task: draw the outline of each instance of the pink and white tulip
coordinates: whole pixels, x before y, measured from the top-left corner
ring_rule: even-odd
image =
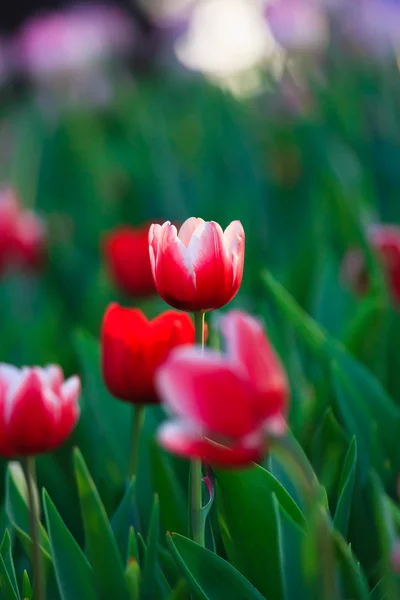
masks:
[[[161,426],[158,435],[160,443],[170,452],[190,458],[199,458],[211,464],[235,467],[261,459],[268,445],[268,433],[280,434],[284,432],[289,391],[286,375],[280,362],[266,337],[262,326],[255,318],[238,311],[233,311],[221,319],[222,332],[226,345],[226,353],[207,350],[203,354],[200,348],[182,347],[172,351],[164,364],[160,367],[156,380],[160,396],[166,407],[175,417]]]
[[[224,231],[217,222],[206,222],[202,219],[192,217],[185,221],[178,232],[175,226],[168,221],[162,225],[152,224],[149,233],[149,246],[152,271],[156,288],[161,297],[170,305],[179,309],[193,312],[208,311],[220,308],[229,302],[237,293],[242,282],[244,262],[245,234],[240,221],[233,221]]]
[[[44,368],[36,367],[25,367],[20,369],[4,363],[0,365],[0,455],[7,458],[40,454],[50,452],[62,445],[72,432],[79,418],[80,411],[78,402],[81,386],[79,377],[74,376],[64,381],[64,376],[61,368],[56,365],[51,365]]]

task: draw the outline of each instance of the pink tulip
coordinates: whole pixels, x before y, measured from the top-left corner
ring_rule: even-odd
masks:
[[[170,452],[190,458],[200,458],[206,462],[227,466],[239,466],[261,459],[267,447],[269,431],[280,434],[284,428],[288,393],[288,382],[284,371],[259,322],[250,316],[238,311],[233,311],[222,319],[222,331],[227,349],[225,354],[209,350],[202,353],[200,348],[184,347],[173,350],[158,372],[156,381],[160,395],[166,407],[176,418],[162,425],[158,434],[159,441]]]
[[[62,445],[72,432],[78,420],[80,412],[78,402],[78,398],[80,394],[80,380],[76,375],[64,381],[64,376],[60,367],[56,365],[50,365],[45,368],[35,367],[25,367],[21,369],[5,364],[0,364],[0,455],[6,457],[35,455],[49,452]]]
[[[195,312],[218,309],[228,303],[237,293],[241,284],[243,275],[245,236],[243,228],[239,221],[234,221],[223,231],[217,222],[206,222],[201,219],[192,217],[185,221],[178,232],[175,226],[168,221],[162,225],[154,224],[150,227],[149,236],[150,256],[154,280],[158,293],[169,304],[178,309]]]

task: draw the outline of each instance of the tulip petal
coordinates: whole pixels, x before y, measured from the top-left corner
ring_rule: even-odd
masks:
[[[242,378],[240,365],[232,364],[219,353],[209,350],[202,354],[200,350],[188,346],[175,349],[169,356],[167,361],[159,370],[156,377],[156,384],[160,394],[167,406],[172,412],[222,436],[239,437],[246,435],[255,429],[263,421],[258,419],[257,411],[252,410],[254,390],[251,382],[247,381],[244,373]]]
[[[239,287],[242,281],[244,264],[244,253],[245,235],[243,227],[240,221],[234,221],[224,230],[224,241],[229,254],[230,254],[233,266],[234,278],[234,283]]]
[[[188,246],[193,233],[199,224],[205,223],[203,219],[194,217],[191,217],[184,222],[181,227],[178,233],[178,237],[183,243],[186,247]]]
[[[130,401],[137,397],[139,401],[144,401],[143,391],[138,384],[146,379],[146,370],[145,357],[142,351],[143,341],[149,333],[149,323],[141,311],[132,309],[123,308],[116,304],[111,304],[107,310],[103,320],[102,331],[102,370],[105,383],[111,394],[120,399]]]
[[[55,448],[61,445],[69,436],[72,432],[79,418],[80,412],[78,401],[81,391],[81,384],[79,376],[73,376],[64,382],[60,390],[61,406],[61,414],[58,425],[52,440],[52,447]]]
[[[126,227],[117,228],[106,236],[104,247],[106,262],[112,278],[117,286],[124,292],[129,295],[136,297],[144,297],[155,293],[155,287],[149,253],[149,226],[147,225],[137,229]]]
[[[210,310],[218,308],[228,303],[239,289],[234,289],[234,275],[233,262],[225,245],[223,232],[219,224],[214,222],[206,222],[199,225],[192,235],[188,248],[193,270],[195,274],[196,290],[196,303],[195,310]]]
[[[195,296],[195,278],[188,249],[182,241],[178,238],[176,227],[168,222],[161,226],[152,226],[149,236],[150,248],[150,256],[152,265],[154,281],[158,292],[165,301],[176,308],[185,308],[188,302],[193,303]]]
[[[22,371],[22,376],[18,386],[9,390],[6,397],[5,414],[5,419],[9,441],[19,454],[35,454],[47,451],[59,422],[61,412],[59,400],[49,386],[44,386],[38,369],[27,369]]]
[[[6,458],[10,458],[16,455],[16,453],[9,441],[7,433],[7,429],[4,416],[5,410],[5,388],[0,384],[0,456]]]
[[[19,382],[21,375],[21,371],[17,368],[13,366],[4,363],[0,363],[0,385],[4,390],[8,390],[11,386],[15,386]]]
[[[49,365],[43,370],[48,384],[55,394],[59,394],[64,381],[64,377],[63,372],[60,366],[56,365]]]
[[[242,365],[246,371],[249,379],[258,390],[258,410],[266,418],[284,411],[288,394],[288,384],[284,369],[269,342],[265,334],[261,323],[249,315],[240,311],[232,311],[221,319],[221,327],[227,346],[227,352],[230,357]]]
[[[233,446],[225,446],[215,442],[208,438],[201,436],[201,433],[183,421],[177,420],[164,423],[158,431],[157,436],[160,444],[168,451],[174,454],[188,458],[197,458],[213,466],[228,467],[239,467],[250,466],[252,462],[260,461],[265,451],[265,443],[262,436],[258,436],[257,440],[252,440],[256,443],[246,445],[242,440],[237,441]]]

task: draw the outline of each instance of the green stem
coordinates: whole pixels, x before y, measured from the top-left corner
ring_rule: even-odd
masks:
[[[35,600],[45,600],[45,584],[42,557],[40,547],[39,512],[39,508],[35,500],[36,478],[35,458],[31,456],[23,460],[22,464],[26,480],[28,497],[28,505],[30,526],[30,530],[32,541],[32,566],[34,578],[34,596]]]
[[[144,422],[145,412],[145,405],[139,404],[135,405],[133,418],[133,422],[131,442],[130,462],[129,469],[129,477],[131,478],[136,475],[139,455],[140,435],[142,427]]]
[[[191,463],[191,497],[192,537],[193,541],[204,547],[205,546],[204,525],[202,517],[202,464],[201,460],[193,459]],[[198,313],[194,313],[195,331],[195,343],[201,346],[201,347],[204,352],[205,315],[203,311]]]

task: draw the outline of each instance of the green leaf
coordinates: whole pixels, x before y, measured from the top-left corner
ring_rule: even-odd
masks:
[[[171,457],[153,440],[151,447],[152,470],[155,490],[159,497],[160,503],[160,512],[161,522],[166,530],[184,534],[187,532],[188,528],[186,508],[187,504],[184,492],[181,487],[180,482],[173,468]]]
[[[159,539],[159,503],[158,496],[155,494],[152,513],[147,541],[147,545],[143,544],[144,554],[140,600],[154,600],[158,598],[164,598],[166,594],[170,592],[171,589],[163,574],[160,569],[158,562],[157,548]]]
[[[2,556],[0,554],[0,597],[5,600],[19,600],[19,597],[16,592],[14,588],[9,574]]]
[[[85,457],[95,483],[108,512],[114,507],[122,492],[128,467],[129,450],[132,416],[132,407],[128,404],[117,400],[110,395],[104,385],[100,368],[100,354],[98,342],[88,334],[84,332],[76,332],[75,337],[75,344],[82,371],[83,383],[83,392],[81,402],[81,416],[74,436],[77,444]]]
[[[93,481],[89,473],[83,458],[79,450],[75,448],[74,455],[74,463],[86,540],[90,562],[92,566],[94,583],[100,600],[108,600],[116,596],[120,600],[129,600],[129,595],[125,580],[123,565],[115,539],[105,510]]]
[[[295,522],[278,502],[275,494],[273,499],[278,525],[279,544],[282,561],[284,566],[283,573],[284,579],[285,599],[290,600],[294,598],[297,600],[309,600],[308,590],[302,566],[302,553],[305,537],[304,530]]]
[[[6,530],[3,539],[2,543],[0,547],[0,554],[3,559],[6,569],[15,592],[18,597],[19,597],[18,585],[15,571],[12,553],[11,539],[8,530]]]
[[[140,585],[141,573],[140,568],[138,562],[134,559],[130,559],[125,573],[126,581],[130,596],[130,600],[139,600],[140,594]]]
[[[43,490],[43,502],[47,526],[49,534],[54,566],[57,580],[62,600],[75,600],[79,597],[89,600],[97,600],[93,582],[92,570],[84,554],[63,521],[56,508],[45,490]]]
[[[218,511],[223,524],[222,531],[227,553],[232,564],[265,596],[285,600],[283,567],[279,544],[279,523],[273,497],[275,493],[278,502],[298,524],[304,524],[304,519],[299,509],[287,492],[271,473],[257,465],[249,469],[235,472],[231,471],[216,470],[217,494],[216,493]]]
[[[391,556],[393,547],[397,537],[395,524],[393,519],[389,501],[385,493],[381,482],[376,474],[372,472],[370,479],[372,485],[376,524],[380,546],[380,554],[382,557],[382,573],[387,600],[398,600],[400,592],[400,583],[394,571],[393,573]]]
[[[369,597],[369,600],[384,600],[387,598],[385,590],[385,582],[383,577],[377,584],[372,591]]]
[[[339,562],[340,568],[343,592],[345,598],[351,598],[354,600],[368,600],[369,594],[368,587],[368,583],[364,574],[359,564],[355,559],[350,548],[338,532],[334,532],[333,536],[337,558]]]
[[[243,600],[262,600],[263,597],[251,583],[244,578],[235,568],[219,556],[178,534],[167,534],[167,542],[179,569],[185,577],[191,590],[199,600],[225,600],[229,598],[239,598]]]
[[[129,538],[130,527],[134,526],[137,530],[138,526],[138,519],[135,501],[135,496],[136,482],[133,478],[127,487],[127,489],[120,503],[111,520],[111,526],[123,561],[125,561],[127,557]]]
[[[352,502],[355,479],[357,460],[357,447],[356,438],[353,436],[345,461],[339,486],[340,494],[333,522],[335,528],[346,538],[348,527]]]
[[[24,571],[23,575],[22,590],[22,596],[23,600],[33,600],[33,593],[29,578],[27,571]]]
[[[349,447],[349,439],[335,417],[331,408],[328,408],[312,439],[310,450],[310,454],[311,460],[319,480],[327,490],[329,498],[329,505],[331,509],[336,508],[340,491],[339,484],[342,474],[342,469]]]
[[[392,482],[397,477],[400,459],[397,452],[398,439],[400,435],[400,410],[386,393],[379,381],[349,354],[344,346],[333,339],[308,316],[290,295],[269,273],[265,273],[263,280],[283,314],[287,317],[308,348],[332,370],[337,393],[338,407],[344,424],[349,434],[356,433],[362,478],[367,476],[370,458],[374,458],[373,464],[386,479],[390,476]],[[392,457],[397,457],[394,465]]]
[[[171,592],[168,597],[167,600],[189,600],[189,596],[186,582],[183,578],[182,580],[180,580],[176,586]]]
[[[128,562],[130,558],[131,559],[135,559],[138,563],[139,561],[139,553],[138,548],[135,531],[132,525],[129,529],[128,548],[127,552]]]
[[[357,456],[357,445],[356,438],[353,436],[345,461],[339,486],[340,494],[336,509],[335,516],[333,520],[334,527],[346,538],[350,515],[351,506],[353,497],[354,483],[356,474]]]

